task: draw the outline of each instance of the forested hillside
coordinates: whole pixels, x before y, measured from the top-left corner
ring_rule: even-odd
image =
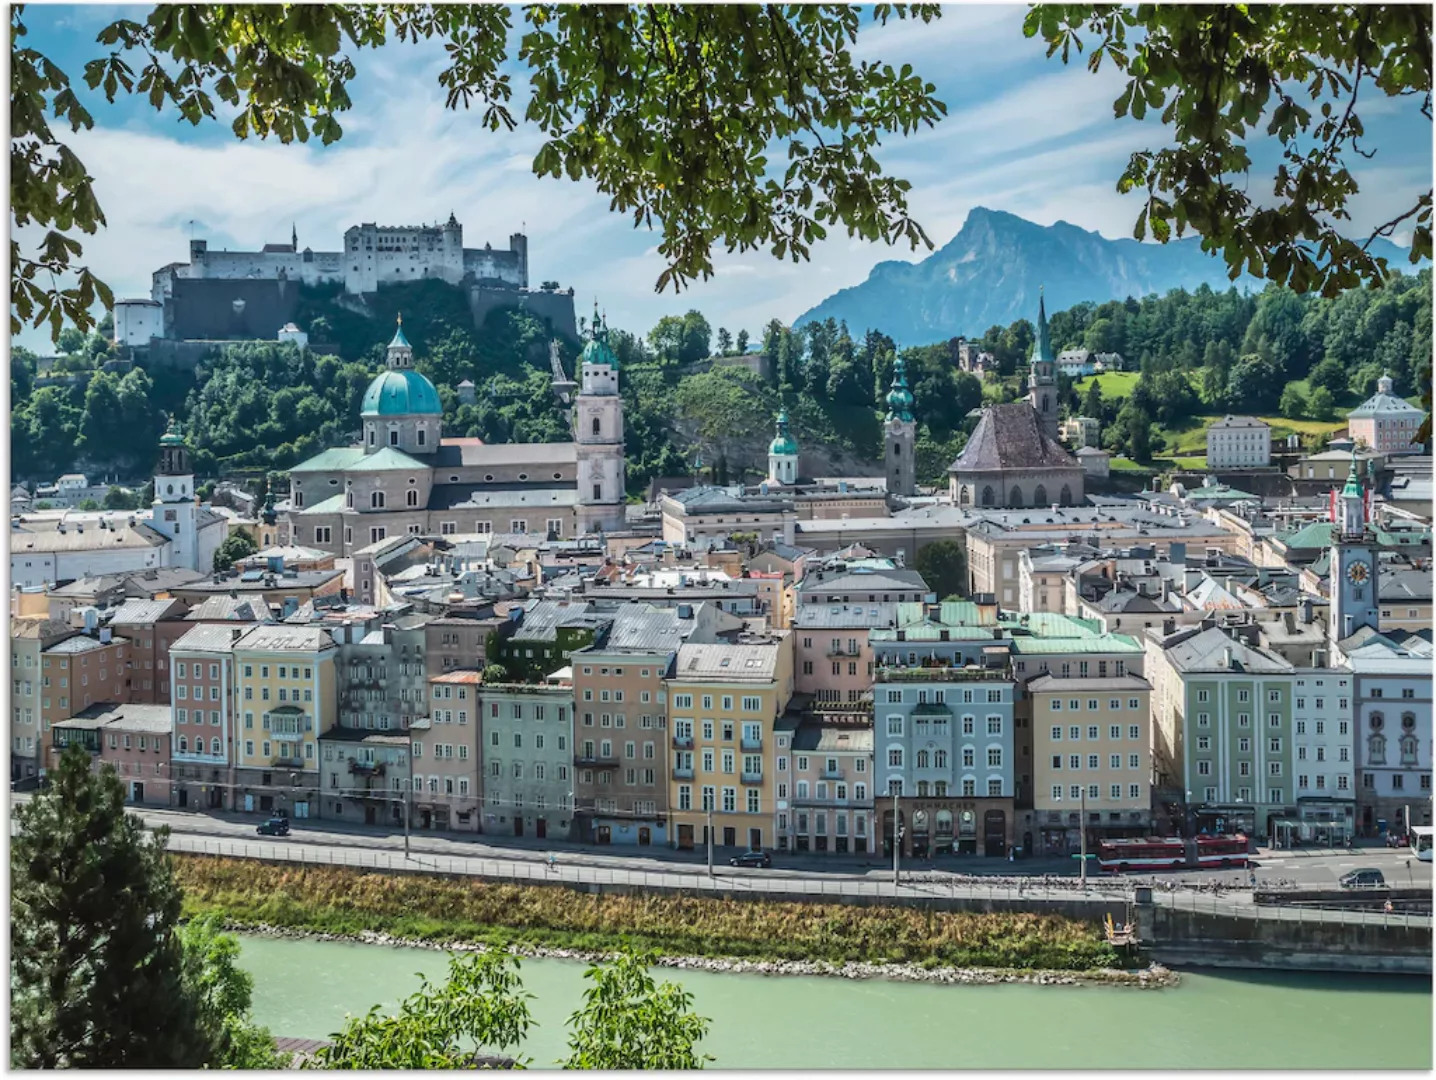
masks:
[[[209,357],[192,378],[134,370],[123,374],[97,370],[116,351],[101,336],[66,333],[52,373],[79,373],[76,385],[35,387],[36,358],[15,349],[11,371],[13,475],[44,481],[77,468],[143,478],[152,467],[166,411],[175,413],[186,429],[202,476],[281,470],[357,432],[359,403],[401,313],[420,368],[439,386],[447,432],[494,442],[567,440],[565,412],[549,390],[548,335],[542,322],[517,311],[494,311],[479,329],[472,327],[462,292],[437,281],[381,291],[373,316],[351,311],[338,293],[307,292],[300,318],[314,345],[310,350],[258,342],[228,347]],[[1318,440],[1389,371],[1404,396],[1430,385],[1431,277],[1427,270],[1330,300],[1271,287],[1256,295],[1208,289],[1070,307],[1049,318],[1053,345],[1119,353],[1138,362],[1141,371],[1062,385],[1063,411],[1101,418],[1107,445],[1138,462],[1195,452],[1208,417],[1235,410],[1287,420],[1291,429]],[[697,311],[664,319],[642,336],[615,328],[609,336],[622,365],[630,492],[637,495],[654,476],[689,474],[699,462],[705,475],[724,482],[761,474],[776,410],[787,407],[809,471],[877,472],[885,396],[898,350],[880,327],[852,328],[829,319],[794,330],[772,321],[757,334],[716,328]],[[980,342],[999,362],[999,377],[983,383],[956,370],[956,342],[903,349],[919,420],[919,479],[935,483],[962,446],[981,403],[1018,397],[1034,332],[1029,320],[989,328]],[[704,362],[757,349],[769,358],[767,379],[745,367]],[[460,404],[455,387],[466,378],[476,383],[476,403]],[[560,351],[571,373],[579,342],[563,340]]]

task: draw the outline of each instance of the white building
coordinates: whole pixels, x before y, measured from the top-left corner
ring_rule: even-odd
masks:
[[[1358,780],[1358,811],[1361,831],[1371,836],[1385,820],[1388,829],[1397,830],[1408,823],[1431,825],[1432,769],[1432,644],[1419,637],[1394,631],[1388,634],[1367,633],[1358,645],[1354,639],[1341,644],[1354,678],[1353,700]]]
[[[1299,818],[1308,831],[1313,824],[1328,823],[1343,835],[1353,835],[1357,781],[1351,716],[1352,675],[1345,670],[1297,668],[1292,693],[1292,769]],[[1315,838],[1309,833],[1303,839]]]
[[[307,348],[309,339],[307,333],[297,327],[293,322],[284,325],[277,333],[277,339],[280,344],[292,344],[301,350]]]
[[[1210,426],[1207,431],[1207,465],[1208,469],[1225,468],[1257,468],[1271,465],[1271,431],[1268,425],[1253,416],[1228,416]]]
[[[1421,410],[1393,393],[1393,381],[1388,374],[1379,379],[1377,392],[1356,409],[1348,413],[1348,434],[1360,444],[1383,454],[1421,454],[1424,448],[1414,441],[1425,414]]]
[[[117,299],[113,306],[114,329],[114,343],[123,346],[148,346],[151,338],[164,337],[164,322],[163,305],[155,299]]]

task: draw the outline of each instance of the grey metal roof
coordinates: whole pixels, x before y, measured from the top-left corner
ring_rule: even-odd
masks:
[[[119,636],[114,636],[110,643],[102,643],[96,638],[92,638],[82,634],[77,635],[57,643],[43,650],[48,654],[77,654],[96,650],[107,647],[111,644],[127,644],[129,639]]]
[[[859,591],[876,592],[909,591],[924,592],[928,589],[919,571],[909,569],[873,570],[859,568],[854,570],[813,572],[807,573],[798,585],[799,595],[827,592]]]
[[[679,682],[698,680],[767,682],[773,678],[776,669],[780,642],[769,643],[713,644],[686,644],[680,647],[672,678]]]
[[[1402,569],[1384,569],[1380,572],[1378,593],[1381,603],[1406,601],[1420,603],[1430,603],[1432,599],[1432,576],[1430,572],[1404,568]]]
[[[180,601],[171,598],[159,600],[128,599],[114,610],[109,621],[113,624],[153,624],[183,606]]]
[[[877,603],[861,604],[853,603],[833,604],[815,602],[799,605],[794,613],[793,626],[800,629],[815,629],[832,628],[837,629],[883,627],[892,625],[896,617],[897,607],[896,603]]]
[[[591,647],[591,651],[606,653],[620,650],[647,653],[675,652],[696,625],[693,619],[679,619],[676,607],[661,607],[636,603],[628,603],[621,606],[615,614],[606,639],[602,645]]]
[[[86,709],[69,719],[55,723],[52,727],[91,730],[98,728],[145,734],[170,734],[172,727],[171,707],[167,705],[100,703]]]
[[[819,722],[805,721],[798,726],[793,737],[793,752],[820,753],[852,753],[871,754],[874,746],[873,728],[867,725],[849,724],[827,724]]]
[[[237,621],[258,623],[268,621],[273,617],[268,605],[261,600],[253,597],[232,597],[225,595],[208,597],[190,611],[184,618],[188,621]]]
[[[234,646],[237,651],[278,651],[311,653],[336,649],[335,643],[327,631],[317,627],[281,625],[262,625],[248,632]]]
[[[1203,631],[1173,646],[1166,651],[1168,661],[1176,670],[1187,673],[1285,673],[1294,669],[1285,660],[1249,646],[1215,627]],[[1231,666],[1225,663],[1226,650],[1230,650]]]
[[[171,645],[171,653],[194,651],[209,652],[229,652],[233,648],[236,630],[242,635],[258,624],[228,623],[204,623],[193,627]]]

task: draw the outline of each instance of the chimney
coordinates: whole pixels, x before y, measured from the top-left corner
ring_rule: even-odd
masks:
[[[112,640],[112,630],[108,627],[104,627],[99,630],[99,640],[101,644],[110,644]]]
[[[233,627],[230,632],[231,636],[231,643],[237,642],[243,634],[244,630],[238,627]]]
[[[1224,670],[1230,670],[1233,666],[1233,652],[1232,647],[1228,646],[1223,648],[1222,659],[1222,666]]]
[[[1303,597],[1299,605],[1301,623],[1305,625],[1311,624],[1313,620],[1313,606],[1310,598]]]
[[[1175,633],[1176,627],[1176,620],[1173,618],[1168,618],[1163,620],[1163,635],[1167,636]]]
[[[1162,585],[1161,596],[1164,603],[1169,602],[1173,587],[1171,579],[1164,577],[1162,580]]]

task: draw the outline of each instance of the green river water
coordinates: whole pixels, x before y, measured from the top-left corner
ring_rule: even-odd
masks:
[[[1432,987],[1425,978],[1267,973],[1184,973],[1180,987],[1157,991],[1107,987],[961,986],[658,970],[659,978],[680,981],[695,994],[697,1011],[713,1020],[703,1047],[718,1068],[976,1068],[1430,1069],[1432,1065]],[[419,987],[418,973],[442,980],[447,957],[431,950],[327,942],[244,937],[242,964],[255,975],[254,1017],[276,1035],[323,1039],[341,1027],[346,1012],[361,1013],[378,1002],[389,1007]],[[521,1051],[537,1068],[548,1067],[565,1052],[565,1020],[581,1002],[583,964],[557,960],[523,960],[521,973],[536,1023]]]

